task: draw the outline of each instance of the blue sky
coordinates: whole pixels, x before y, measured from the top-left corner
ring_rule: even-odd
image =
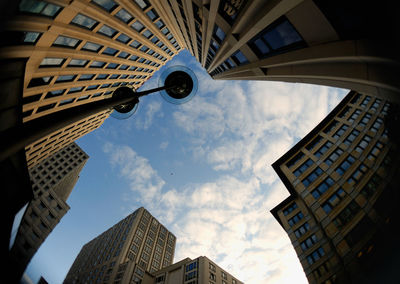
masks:
[[[139,207],[144,207],[178,237],[174,262],[187,257],[195,258],[201,255],[207,256],[236,277],[246,283],[307,283],[304,273],[287,235],[268,211],[289,195],[287,191],[273,170],[271,165],[322,120],[328,113],[349,91],[313,85],[252,81],[214,81],[186,50],[176,56],[143,85],[141,90],[157,87],[160,74],[169,66],[183,65],[193,69],[199,81],[199,88],[196,96],[186,104],[178,105],[169,104],[157,93],[141,99],[137,112],[128,120],[118,120],[111,117],[98,129],[79,139],[77,143],[90,157],[80,176],[77,184],[67,202],[71,208],[47,239],[30,263],[26,272],[35,284],[41,275],[50,283],[61,283],[83,245],[106,230]]]

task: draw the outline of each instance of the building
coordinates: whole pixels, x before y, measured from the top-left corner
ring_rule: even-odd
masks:
[[[398,145],[391,140],[384,123],[392,106],[388,101],[351,91],[328,116],[305,137],[273,164],[274,169],[289,191],[289,196],[270,211],[287,233],[310,283],[392,283],[393,279],[398,279],[391,265],[396,265],[398,252],[395,230],[399,224],[396,211],[399,200],[398,188],[399,158]]]
[[[399,64],[397,53],[399,42],[396,36],[399,26],[390,1],[384,1],[378,5],[370,5],[358,0],[353,1],[289,0],[266,1],[260,0],[226,0],[204,1],[198,0],[186,1],[160,0],[166,11],[171,7],[185,42],[185,47],[191,52],[214,79],[235,80],[266,80],[310,83],[345,88],[399,101],[398,94],[400,87],[395,75]]]
[[[144,276],[146,271],[151,273],[159,270],[172,264],[175,249],[176,237],[161,224],[145,209],[141,207],[100,235],[83,246],[65,278],[64,283],[84,283],[100,281],[103,283],[140,283]]]
[[[110,97],[115,89],[120,86],[130,86],[136,90],[157,70],[182,49],[170,23],[169,18],[162,18],[163,11],[158,9],[158,0],[152,6],[149,1],[77,0],[73,1],[53,0],[44,1],[38,0],[21,0],[16,8],[15,16],[8,21],[1,30],[3,40],[0,46],[0,58],[9,60],[26,58],[22,95],[23,123],[63,110]],[[39,140],[26,147],[26,154],[29,168],[59,149],[100,126],[111,112],[107,110],[70,125]]]
[[[145,284],[174,284],[178,283],[193,284],[214,284],[218,283],[227,284],[244,284],[242,282],[221,268],[205,256],[201,256],[193,260],[189,258],[186,258],[180,261],[162,269],[151,274],[147,272],[142,283]]]
[[[12,247],[10,253],[18,268],[18,274],[22,275],[30,261],[41,245],[70,208],[66,201],[71,193],[79,177],[79,175],[89,157],[78,145],[72,143],[36,165],[30,169],[30,174],[34,196],[33,200],[28,205],[23,216]]]

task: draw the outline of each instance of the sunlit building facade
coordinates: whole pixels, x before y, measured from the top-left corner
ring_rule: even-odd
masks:
[[[79,174],[83,168],[89,157],[77,144],[71,143],[31,168],[29,172],[32,184],[34,194],[34,198],[29,204],[20,223],[10,254],[18,268],[14,267],[18,272],[21,276],[28,264],[41,245],[71,207],[66,202],[79,178]]]
[[[156,219],[145,209],[141,207],[100,235],[83,246],[65,278],[64,283],[141,283],[146,271],[151,273],[168,266],[172,264],[175,250],[176,237],[170,232]]]
[[[399,164],[398,146],[389,139],[385,123],[391,104],[383,99],[351,91],[334,110],[305,137],[272,165],[291,195],[270,211],[288,234],[310,283],[391,283],[384,281],[385,277],[394,277],[385,271],[385,267],[391,266],[392,261],[390,256],[395,246],[394,230],[398,224],[396,208],[399,199],[398,186]]]
[[[396,35],[399,25],[389,1],[384,1],[378,5],[367,4],[363,1],[279,0],[275,1],[253,0],[194,0],[190,1],[172,0],[164,0],[165,8],[171,7],[185,41],[185,47],[191,52],[214,79],[235,80],[265,80],[319,84],[349,89],[399,101],[400,85],[395,75],[400,65],[397,54],[399,43]]]
[[[136,90],[157,70],[182,49],[179,37],[170,22],[169,17],[159,17],[164,14],[157,1],[138,0],[134,1],[92,0],[76,0],[72,1],[58,0],[21,0],[15,12],[16,16],[11,18],[1,30],[3,40],[0,46],[0,58],[8,60],[26,58],[23,92],[23,123],[58,111],[110,97],[115,89],[121,86],[130,86]],[[26,147],[27,165],[31,167],[59,149],[87,133],[99,127],[111,112],[107,110],[77,122],[35,142]]]
[[[143,280],[142,284],[176,284],[176,283],[193,284],[244,284],[242,282],[227,272],[205,256],[201,256],[195,259],[186,258],[180,261],[162,269],[151,274],[147,272]]]

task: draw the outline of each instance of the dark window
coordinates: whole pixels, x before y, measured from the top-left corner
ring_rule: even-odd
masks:
[[[307,256],[307,260],[310,265],[311,265],[317,261],[323,256],[325,255],[325,253],[322,247],[320,247],[311,254]]]
[[[313,165],[314,162],[310,159],[309,159],[306,161],[293,172],[293,174],[297,177],[299,176],[306,171],[309,167]]]
[[[302,212],[298,212],[297,214],[288,220],[289,225],[292,226],[299,222],[302,218],[303,219],[304,216]]]
[[[340,202],[346,195],[345,191],[341,188],[339,188],[336,192],[331,195],[328,199],[322,206],[322,207],[327,214],[329,214]]]
[[[92,0],[92,2],[93,2],[101,7],[107,11],[110,12],[119,5],[112,0]]]
[[[352,220],[357,213],[361,210],[361,208],[353,199],[338,215],[333,221],[334,224],[340,229],[343,227]]]
[[[321,168],[319,167],[316,168],[316,169],[303,180],[302,181],[303,185],[307,187],[309,185],[317,179],[323,172]]]
[[[290,22],[285,17],[281,17],[249,41],[249,45],[254,52],[260,57],[266,57],[270,55],[279,53],[298,48],[305,46],[305,43],[301,37]]]
[[[247,2],[247,0],[240,1],[230,0],[221,0],[219,6],[218,12],[231,26],[234,23],[238,15],[243,8]]]
[[[335,171],[340,175],[343,175],[354,162],[356,160],[350,154],[340,165]]]
[[[236,64],[237,65],[241,65],[247,63],[248,61],[246,57],[245,58],[244,54],[239,50],[236,52],[231,56],[232,60],[234,60]]]
[[[39,14],[43,16],[54,18],[62,9],[62,7],[54,4],[45,2],[46,1],[32,0],[21,0],[19,4],[19,11],[27,13],[38,14]]]
[[[314,154],[316,157],[320,158],[323,154],[329,150],[329,149],[333,144],[329,141],[328,141],[318,149]]]
[[[295,234],[297,238],[299,238],[303,235],[308,231],[310,227],[308,223],[309,222],[305,222],[304,224],[299,227],[299,228],[294,231]]]
[[[283,212],[284,216],[286,216],[292,212],[297,208],[297,205],[294,201],[293,203],[284,209]]]
[[[330,177],[328,177],[311,192],[312,196],[316,199],[320,197],[323,194],[332,186],[333,186],[334,182]]]

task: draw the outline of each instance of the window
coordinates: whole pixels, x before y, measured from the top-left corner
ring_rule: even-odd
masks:
[[[287,167],[290,168],[293,166],[300,160],[304,157],[304,153],[300,152],[295,156],[288,162],[286,164]]]
[[[370,131],[377,132],[378,132],[381,127],[383,124],[383,119],[379,117],[378,117],[373,124],[370,129],[372,130]]]
[[[344,133],[348,128],[348,126],[344,124],[343,124],[336,133],[332,136],[333,138],[337,139],[343,135]]]
[[[314,154],[316,157],[320,158],[323,154],[329,150],[329,149],[333,144],[329,141],[327,141],[327,142],[323,144],[324,145],[320,147]]]
[[[88,60],[80,59],[71,59],[68,65],[68,67],[83,67],[87,64]]]
[[[301,220],[304,216],[302,212],[298,212],[297,214],[288,220],[288,224],[292,227],[293,226]]]
[[[340,175],[343,175],[351,165],[352,164],[354,163],[355,159],[350,154],[340,165],[335,171]]]
[[[107,47],[103,52],[103,54],[114,56],[114,55],[119,51],[113,48]]]
[[[96,75],[92,74],[82,74],[78,80],[79,81],[90,80]]]
[[[234,60],[237,65],[241,65],[247,63],[248,61],[246,57],[245,58],[244,54],[239,50],[236,52],[231,56],[232,60]]]
[[[324,129],[324,133],[329,134],[332,130],[336,128],[339,123],[337,120],[334,120]]]
[[[115,8],[118,6],[113,0],[92,0],[92,2],[93,2],[101,7],[107,11],[110,12]]]
[[[215,266],[211,263],[209,263],[209,268],[210,270],[215,272],[216,270]]]
[[[115,15],[115,16],[124,22],[127,23],[132,19],[133,19],[133,16],[124,9],[120,9]]]
[[[283,210],[284,217],[285,216],[286,216],[292,212],[297,208],[297,204],[294,202],[291,204]]]
[[[368,182],[364,187],[361,192],[365,197],[367,199],[369,199],[377,190],[382,182],[382,178],[380,176],[375,173],[373,175]]]
[[[126,44],[128,42],[132,39],[126,35],[122,33],[115,39],[121,42]]]
[[[297,177],[298,177],[303,173],[311,166],[315,163],[310,159],[306,159],[308,160],[306,161],[293,172],[293,174]]]
[[[234,25],[233,24],[241,10],[243,8],[247,1],[242,1],[235,3],[234,1],[226,0],[222,0],[219,5],[218,12],[230,25]]]
[[[371,97],[370,96],[366,96],[362,102],[361,102],[360,106],[365,108],[368,104],[371,99]]]
[[[319,145],[320,140],[321,142],[323,138],[320,136],[318,136],[310,142],[306,147],[306,148],[308,151],[312,151],[312,148],[313,150],[318,143]]]
[[[64,58],[44,58],[40,64],[40,67],[61,67],[65,60]]]
[[[356,151],[360,153],[362,153],[366,148],[371,141],[373,139],[369,136],[367,135],[366,134],[355,148]]]
[[[93,52],[97,52],[104,46],[95,43],[89,42],[87,42],[82,48],[82,50],[93,51]]]
[[[149,5],[148,1],[146,0],[134,0],[139,7],[143,10],[145,10]]]
[[[295,234],[297,238],[299,238],[303,235],[308,231],[310,227],[308,223],[309,222],[305,222],[304,224],[299,227],[299,228],[294,231]]]
[[[139,21],[136,21],[130,26],[138,32],[141,32],[144,28],[143,24]]]
[[[225,32],[217,25],[215,25],[214,28],[214,33],[213,35],[215,39],[216,39],[219,44],[221,44],[225,38],[226,36]]]
[[[197,265],[197,262],[193,262],[187,265],[186,266],[186,272],[190,271],[194,269],[196,269]]]
[[[368,113],[366,113],[363,117],[359,123],[359,125],[363,126],[365,127],[372,117],[372,115]]]
[[[303,185],[307,187],[309,185],[317,179],[323,172],[321,168],[319,167],[316,168],[316,169],[303,180],[302,181]]]
[[[100,68],[105,67],[103,66],[107,63],[98,61],[93,61],[93,63],[89,66],[92,68]]]
[[[327,214],[329,214],[340,202],[345,196],[346,195],[345,191],[341,188],[339,188],[336,192],[331,195],[328,199],[322,206],[322,207]]]
[[[339,158],[342,153],[343,155],[343,150],[341,148],[337,148],[334,152],[332,152],[328,158],[324,161],[328,166],[330,166]]]
[[[328,190],[334,183],[333,179],[332,179],[329,177],[328,177],[311,192],[312,196],[316,199],[318,198]]]
[[[307,260],[309,264],[310,265],[311,265],[316,262],[322,257],[326,254],[325,253],[322,247],[320,247],[311,254],[307,256]]]
[[[310,248],[316,243],[317,243],[317,238],[315,234],[312,235],[302,242],[301,241],[300,245],[303,251],[305,251]]]
[[[350,222],[353,218],[361,209],[361,207],[353,200],[345,207],[347,208],[343,209],[333,221],[334,224],[340,229],[345,226],[348,222]]]
[[[77,14],[71,22],[71,24],[74,24],[87,29],[92,30],[98,23],[97,21],[93,19],[81,14]]]
[[[77,75],[64,75],[60,76],[57,78],[55,83],[70,82],[74,80],[76,76]]]
[[[98,33],[102,34],[111,38],[118,32],[114,29],[106,25],[103,25],[98,31]]]
[[[272,54],[285,51],[286,50],[297,48],[305,45],[304,42],[291,23],[285,17],[281,17],[276,21],[269,26],[249,41],[249,45],[254,52],[261,58],[266,57]]]
[[[24,37],[23,42],[26,43],[33,44],[37,42],[41,35],[41,33],[37,32],[24,32]]]
[[[347,116],[347,113],[348,115],[351,109],[351,107],[347,106],[339,115],[340,118],[343,118]]]
[[[81,42],[79,39],[63,36],[58,36],[56,40],[54,41],[53,45],[63,46],[68,47],[74,48]]]
[[[53,18],[63,9],[59,6],[51,3],[44,2],[46,1],[32,0],[21,0],[19,4],[19,11],[24,12],[36,14],[38,14],[49,17]]]
[[[350,145],[351,145],[358,136],[361,133],[358,130],[354,129],[346,138],[343,142],[345,144],[349,146]]]
[[[353,123],[359,116],[362,112],[360,109],[356,109],[353,113],[348,120],[351,123]]]
[[[216,275],[214,273],[210,272],[209,278],[214,281],[216,281]]]
[[[376,160],[384,147],[384,145],[380,142],[378,141],[374,146],[366,158],[372,161]]]
[[[149,10],[146,14],[150,19],[151,21],[153,21],[159,17],[159,16],[155,10],[153,9]]]
[[[365,173],[368,171],[368,167],[363,164],[360,164],[359,166],[353,173],[347,181],[349,183],[353,183],[357,184]]]

